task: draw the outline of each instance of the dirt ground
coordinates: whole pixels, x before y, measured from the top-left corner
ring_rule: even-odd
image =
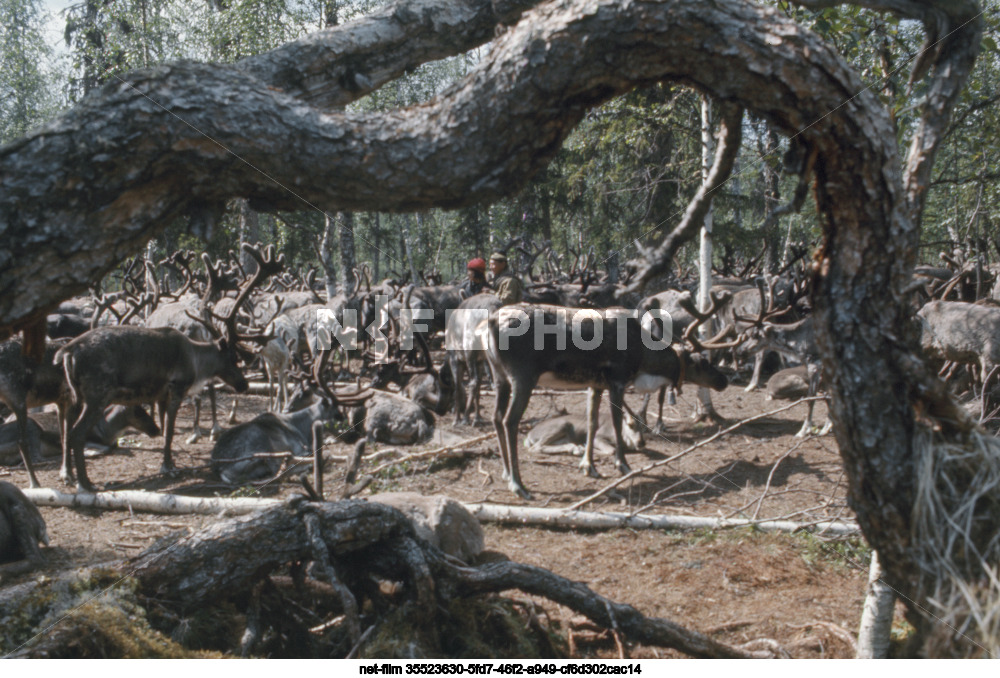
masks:
[[[548,568],[618,602],[629,603],[646,615],[666,618],[734,645],[757,639],[773,639],[796,657],[850,657],[862,606],[867,572],[867,554],[858,539],[838,541],[806,534],[765,534],[758,531],[571,530],[485,525],[486,548],[518,561]],[[833,436],[796,439],[806,407],[801,406],[763,418],[625,484],[586,506],[586,510],[640,511],[651,514],[788,519],[804,523],[854,518],[845,503],[845,481]],[[573,455],[521,455],[522,478],[535,497],[529,502],[512,496],[503,482],[495,438],[467,446],[459,443],[492,432],[492,425],[454,428],[448,415],[439,419],[434,439],[418,447],[379,445],[367,451],[362,473],[414,452],[454,444],[460,455],[437,461],[403,461],[380,471],[365,493],[402,490],[446,494],[458,500],[553,508],[566,506],[585,498],[618,477],[610,457],[598,457],[601,480],[583,476]],[[51,569],[102,562],[136,554],[159,537],[177,528],[195,529],[215,519],[198,516],[164,516],[43,508],[52,545],[47,551]],[[87,461],[91,480],[106,489],[143,489],[229,496],[234,490],[217,484],[207,469],[211,443],[186,444],[193,410],[185,404],[179,420],[175,459],[183,471],[173,478],[158,477],[162,440],[133,434],[124,441],[128,450]],[[662,436],[646,435],[647,449],[628,455],[633,469],[667,458],[720,429],[717,425],[690,423],[696,391],[688,386],[675,408],[667,408],[668,430]],[[617,647],[612,636],[592,629],[552,602],[537,601],[569,638],[577,655],[615,657],[623,650],[633,657],[674,656],[663,649],[637,646]],[[713,398],[727,425],[784,405],[765,401],[763,392],[747,393],[735,385]],[[563,410],[584,413],[586,393],[534,394],[522,427]],[[263,397],[241,397],[238,418],[243,422],[264,409]],[[325,485],[330,496],[342,486],[343,461],[335,461],[326,472]],[[39,472],[42,484],[61,489],[57,463],[48,463]],[[26,474],[20,469],[0,469],[0,478],[27,487]],[[351,445],[333,442],[326,448],[337,460],[347,455]],[[268,493],[270,497],[296,491],[291,482]],[[492,414],[492,397],[487,393],[482,400],[484,418]],[[54,414],[39,417],[43,426],[54,429]],[[816,422],[826,421],[825,405],[816,407]],[[632,393],[626,399],[635,410],[642,398]],[[232,396],[221,396],[222,408],[228,408]],[[528,598],[512,591],[514,599]]]

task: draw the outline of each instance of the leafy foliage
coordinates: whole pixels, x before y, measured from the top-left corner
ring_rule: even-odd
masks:
[[[463,277],[465,262],[520,237],[550,244],[565,262],[591,250],[600,266],[614,269],[633,254],[634,242],[656,242],[677,223],[700,182],[701,152],[698,94],[690,89],[656,85],[628,94],[592,111],[573,133],[550,166],[517,195],[490,205],[455,211],[432,210],[420,215],[356,214],[353,222],[358,264],[368,262],[378,277],[439,269],[446,279]],[[59,91],[68,90],[72,99],[128,71],[178,58],[231,62],[266,50],[332,23],[343,23],[382,7],[384,0],[211,0],[195,3],[182,0],[82,0],[65,12],[70,73],[43,67],[53,56],[41,36],[42,17],[39,0],[0,0],[0,140],[12,140],[56,112]],[[997,37],[1000,15],[997,0],[988,0],[981,56],[938,160],[923,222],[928,260],[943,246],[968,257],[1000,255],[997,217],[1000,134],[1000,49]],[[767,214],[791,195],[798,177],[782,170],[788,141],[775,141],[765,120],[745,120],[743,148],[733,177],[714,200],[717,270],[736,274],[750,262],[781,259],[793,243],[812,243],[818,236],[813,205],[762,232]],[[855,6],[805,10],[786,0],[772,0],[771,4],[836,46],[892,113],[903,145],[913,133],[915,104],[923,94],[923,81],[908,82],[924,38],[919,25]],[[361,113],[386,111],[430,100],[467,75],[489,49],[488,45],[467,54],[423,65],[351,105],[350,110]],[[261,237],[279,245],[292,265],[316,264],[323,239],[324,214],[306,211],[261,219]],[[205,249],[218,256],[232,248],[241,235],[235,211],[224,219],[210,244],[194,240],[182,219],[157,245],[159,255],[181,246]],[[688,266],[697,255],[691,246],[679,255],[678,267]]]

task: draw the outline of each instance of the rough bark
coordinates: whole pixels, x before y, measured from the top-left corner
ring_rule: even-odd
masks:
[[[508,562],[475,567],[460,566],[433,547],[417,539],[408,520],[395,509],[374,502],[348,501],[316,504],[301,503],[275,508],[250,516],[223,521],[175,542],[157,544],[124,566],[140,584],[140,594],[159,603],[189,611],[250,589],[263,577],[286,563],[311,560],[319,550],[341,573],[364,566],[366,576],[376,574],[411,583],[423,613],[433,617],[435,605],[457,596],[469,596],[515,589],[548,598],[582,614],[604,628],[616,628],[633,641],[676,648],[693,656],[744,658],[758,655],[720,643],[663,619],[646,618],[634,608],[605,599],[580,583],[572,582],[541,568]]]
[[[921,571],[913,566],[915,549],[910,521],[914,506],[916,407],[959,442],[972,426],[917,357],[915,336],[908,329],[907,287],[916,255],[921,211],[935,152],[975,57],[982,25],[974,0],[864,0],[856,3],[924,21],[932,48],[917,60],[913,79],[930,78],[904,176],[890,116],[844,61],[817,37],[776,12],[743,2],[581,0],[540,5],[497,40],[489,59],[441,97],[410,109],[368,116],[319,111],[296,94],[316,91],[308,77],[334,40],[352,33],[351,23],[298,42],[314,51],[274,67],[280,56],[265,55],[266,66],[225,67],[178,63],[138,72],[97,92],[59,119],[0,151],[0,328],[23,324],[89,284],[128,252],[134,252],[176,217],[188,213],[196,230],[209,228],[227,198],[245,196],[259,209],[299,208],[307,201],[325,210],[455,208],[512,194],[547,163],[586,110],[633,87],[668,80],[690,84],[721,101],[738,102],[802,144],[815,159],[815,196],[824,240],[816,258],[814,294],[818,342],[832,398],[831,415],[850,485],[850,500],[869,543],[879,551],[887,582],[918,602],[928,595]],[[426,27],[428,32],[461,34],[470,24],[459,21]],[[393,8],[405,29],[425,24]],[[457,18],[457,4],[441,2],[444,13]],[[831,6],[830,0],[799,0],[805,6]],[[352,56],[364,60],[360,39]],[[58,276],[38,276],[37,271],[60,271]]]
[[[758,141],[758,151],[764,158],[761,168],[763,182],[764,216],[764,225],[761,235],[765,242],[765,252],[763,270],[772,274],[777,273],[780,265],[779,257],[780,237],[777,220],[772,216],[780,201],[779,174],[777,169],[776,156],[779,146],[778,136],[770,126],[764,125],[766,132]]]

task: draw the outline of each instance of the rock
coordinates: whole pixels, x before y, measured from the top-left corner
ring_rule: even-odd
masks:
[[[460,502],[442,495],[426,496],[411,492],[390,492],[368,496],[367,500],[393,507],[405,514],[413,523],[418,536],[441,549],[441,550],[466,562],[470,561],[483,551],[484,545],[483,531],[479,522]]]

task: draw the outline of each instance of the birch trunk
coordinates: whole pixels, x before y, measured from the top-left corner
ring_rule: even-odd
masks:
[[[868,659],[887,658],[896,597],[893,591],[882,579],[882,570],[879,564],[877,552],[873,551],[872,555],[867,589],[858,636],[856,657],[860,659]]]

